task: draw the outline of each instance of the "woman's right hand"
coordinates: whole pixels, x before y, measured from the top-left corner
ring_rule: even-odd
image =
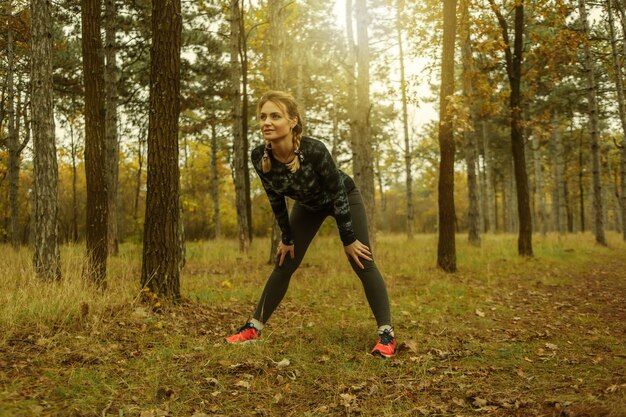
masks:
[[[280,257],[279,264],[279,266],[282,266],[284,259],[288,252],[290,254],[292,259],[294,258],[295,254],[294,249],[294,245],[286,245],[281,242],[283,241],[279,242],[278,248],[276,254],[276,258]]]

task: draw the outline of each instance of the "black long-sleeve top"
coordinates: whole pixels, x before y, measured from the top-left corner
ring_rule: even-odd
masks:
[[[307,137],[301,137],[300,151],[302,156],[299,169],[293,174],[286,165],[280,162],[269,152],[272,164],[271,170],[264,174],[262,170],[262,160],[264,145],[257,146],[252,152],[251,157],[253,165],[259,176],[269,199],[273,211],[282,233],[282,242],[287,245],[293,245],[293,240],[289,223],[287,206],[285,200],[285,196],[291,198],[306,208],[314,211],[323,210],[330,210],[336,221],[342,243],[346,246],[357,240],[354,233],[347,195],[347,191],[351,191],[355,186],[353,180],[346,174],[337,168],[330,154],[325,146],[321,141]]]

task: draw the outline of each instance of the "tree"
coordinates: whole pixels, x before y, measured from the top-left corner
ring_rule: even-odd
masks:
[[[456,216],[454,202],[454,167],[455,145],[453,133],[452,113],[449,109],[449,101],[454,93],[454,58],[456,27],[456,0],[443,0],[443,40],[440,95],[439,102],[440,108],[439,113],[440,117],[438,133],[438,138],[440,150],[440,156],[438,190],[438,204],[439,208],[438,225],[438,248],[437,265],[447,272],[457,272],[456,261],[455,234],[456,228]]]
[[[31,104],[33,143],[34,189],[33,198],[34,242],[34,268],[37,275],[44,280],[59,280],[61,276],[58,237],[58,202],[57,198],[58,180],[53,110],[52,58],[52,21],[49,0],[31,0],[31,85],[32,89]]]
[[[507,72],[510,90],[509,102],[511,138],[517,200],[517,208],[519,221],[518,250],[519,255],[533,257],[532,240],[532,225],[526,164],[523,131],[523,120],[521,100],[522,65],[524,22],[524,1],[520,0],[515,3],[513,52],[509,38],[508,23],[496,5],[494,0],[489,0],[490,5],[497,18],[502,31]]]
[[[240,88],[241,82],[241,66],[239,58],[240,52],[241,34],[241,16],[238,0],[231,0],[230,5],[230,46],[231,80],[231,93],[232,123],[234,148],[233,150],[237,216],[239,248],[240,252],[245,253],[249,252],[250,240],[248,213],[246,205],[246,188],[245,177],[247,176],[246,163],[247,159],[245,141],[245,135],[243,129],[242,104]]]
[[[105,51],[106,63],[104,77],[106,100],[105,140],[106,146],[106,159],[107,163],[106,170],[107,174],[106,178],[108,194],[107,245],[108,255],[117,255],[119,251],[118,244],[117,197],[119,169],[119,147],[117,129],[117,103],[118,99],[117,86],[117,71],[116,54],[117,50],[116,37],[116,23],[117,9],[116,0],[105,0]]]
[[[583,61],[583,71],[586,76],[587,86],[586,90],[587,94],[588,116],[592,169],[592,176],[594,231],[596,242],[604,246],[607,245],[604,229],[602,191],[600,159],[600,151],[598,125],[598,114],[596,78],[593,68],[593,63],[589,41],[589,31],[585,0],[579,0],[579,4],[580,22],[584,38],[583,45],[584,56]]]
[[[105,134],[104,66],[100,31],[101,27],[101,0],[82,0],[81,16],[82,26],[82,46],[85,93],[85,165],[87,184],[87,216],[86,239],[87,253],[86,278],[100,287],[106,287],[107,235],[107,223],[108,209]]]
[[[370,117],[371,113],[370,100],[370,58],[368,28],[369,17],[367,9],[366,0],[356,0],[355,4],[357,36],[357,63],[355,132],[356,136],[353,140],[352,148],[354,180],[361,193],[363,200],[368,220],[370,243],[373,247],[375,240],[375,200],[374,177],[374,164],[370,128]]]
[[[179,152],[178,139],[180,104],[180,57],[182,24],[180,0],[152,2],[152,34],[150,84],[150,111],[148,133],[148,170],[141,286],[149,289],[154,293],[176,300],[180,298],[180,284],[179,280],[181,253],[179,234],[180,211],[179,207],[180,193],[178,157]]]

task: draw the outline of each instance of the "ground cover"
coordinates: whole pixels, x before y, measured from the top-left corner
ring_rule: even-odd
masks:
[[[609,235],[609,249],[594,245],[592,235],[535,237],[535,259],[517,258],[515,235],[486,236],[481,248],[469,247],[463,235],[458,237],[459,273],[447,275],[435,268],[436,236],[420,236],[410,243],[403,236],[379,236],[375,256],[388,284],[396,332],[402,344],[397,358],[384,361],[367,355],[375,340],[375,325],[358,280],[348,266],[336,236],[316,238],[284,301],[270,321],[259,344],[240,346],[227,346],[222,340],[250,315],[270,268],[265,264],[267,241],[255,240],[251,256],[238,256],[235,241],[189,243],[187,250],[188,260],[182,278],[183,301],[175,306],[163,300],[160,312],[155,312],[139,290],[140,247],[124,244],[121,256],[109,260],[109,289],[103,295],[83,284],[80,278],[81,247],[64,247],[64,281],[59,284],[41,284],[32,277],[29,252],[2,247],[0,294],[0,416],[297,416],[471,416],[476,415],[517,416],[625,416],[626,408],[626,246],[618,235]]]

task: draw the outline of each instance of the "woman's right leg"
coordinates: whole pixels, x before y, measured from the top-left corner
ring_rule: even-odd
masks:
[[[325,218],[327,217],[327,213],[310,211],[304,208],[296,202],[293,207],[290,214],[290,226],[294,242],[294,259],[288,254],[285,258],[281,267],[276,260],[275,267],[266,284],[253,317],[263,323],[267,321],[282,300],[287,291],[291,276],[296,271],[302,260],[310,243],[316,234]]]

